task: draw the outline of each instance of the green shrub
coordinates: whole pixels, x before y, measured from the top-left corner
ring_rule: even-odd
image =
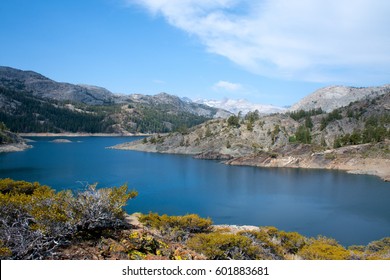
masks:
[[[322,118],[321,123],[320,129],[323,130],[327,127],[328,124],[337,120],[343,119],[342,118],[342,116],[339,110],[337,109],[336,109],[329,113],[328,113],[326,117]]]
[[[253,111],[255,112],[248,112],[245,116],[245,120],[246,120],[253,124],[254,122],[259,120],[260,118],[260,114],[258,110]]]
[[[368,259],[374,259],[372,260],[379,259],[385,259],[389,260],[390,258],[390,237],[387,237],[376,241],[374,241],[368,244],[364,253],[365,253],[365,258]]]
[[[289,137],[289,143],[296,143],[297,141],[296,136],[294,135],[290,136]]]
[[[324,156],[325,159],[328,160],[335,160],[337,157],[337,155],[333,153],[326,153]]]
[[[302,109],[298,111],[294,111],[289,113],[290,117],[297,121],[298,121],[303,118],[306,118],[317,115],[324,113],[321,108],[317,108],[319,109],[314,109],[307,111],[302,110]]]
[[[247,130],[249,131],[253,131],[253,123],[252,122],[248,122],[247,125]]]
[[[238,233],[241,235],[250,238],[252,242],[253,246],[256,246],[256,259],[271,260],[279,260],[284,259],[284,250],[279,244],[277,237],[277,228],[269,227],[270,231],[268,231],[268,227],[264,227],[259,231],[245,231]],[[273,229],[276,229],[276,232],[273,231]]]
[[[240,126],[239,121],[240,120],[238,116],[233,115],[231,116],[227,119],[228,125],[234,127],[238,127]]]
[[[320,237],[316,239],[311,239],[297,254],[302,258],[308,260],[344,260],[350,258],[350,252],[340,245],[334,239],[330,239],[325,237]]]
[[[195,251],[204,255],[209,259],[214,260],[226,260],[230,259],[239,260],[243,260],[256,259],[258,248],[252,245],[251,239],[245,236],[241,235],[226,233],[215,232],[207,234],[203,233],[196,235],[187,241],[187,246]]]
[[[172,239],[179,240],[186,240],[192,234],[205,232],[209,232],[211,228],[212,222],[211,218],[201,218],[195,214],[190,214],[182,216],[169,216],[165,214],[160,216],[156,213],[150,213],[146,215],[142,215],[139,219],[139,221],[147,226],[152,227],[157,229],[163,234],[169,235]]]
[[[295,254],[300,250],[303,248],[306,243],[306,238],[298,233],[296,232],[286,232],[282,231],[279,233],[279,237],[281,242],[281,246],[290,254]]]
[[[304,126],[305,125],[300,125],[302,126],[299,126],[295,134],[295,141],[298,142],[306,144],[310,144],[312,139],[310,129]]]
[[[1,179],[0,182],[0,193],[5,194],[10,193],[14,195],[18,194],[22,194],[31,195],[35,190],[44,188],[48,188],[48,187],[40,185],[40,184],[36,182],[32,183],[24,181],[15,181],[11,179],[7,178],[5,179]]]

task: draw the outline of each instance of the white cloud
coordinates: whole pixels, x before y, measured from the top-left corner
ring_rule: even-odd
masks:
[[[220,90],[220,89],[228,91],[237,91],[241,89],[242,89],[242,85],[237,83],[234,83],[226,81],[220,81],[213,85],[213,89],[216,90]]]
[[[210,52],[223,56],[250,71],[262,75],[292,79],[316,81],[352,80],[364,77],[369,78],[388,77],[390,72],[390,16],[390,1],[386,0],[301,0],[297,1],[283,0],[169,0],[127,0],[128,3],[135,3],[147,8],[151,13],[164,16],[170,24],[191,34],[197,36]]]

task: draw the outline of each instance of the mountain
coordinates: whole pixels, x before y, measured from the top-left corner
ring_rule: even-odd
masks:
[[[194,102],[216,108],[220,108],[230,112],[237,115],[240,111],[243,114],[247,114],[249,111],[253,112],[257,110],[260,114],[264,114],[281,113],[287,110],[284,108],[271,105],[257,104],[251,103],[244,99],[240,99],[236,100],[233,99],[215,100],[199,99],[194,101]]]
[[[329,112],[333,110],[341,107],[346,106],[352,102],[364,99],[371,99],[390,92],[390,85],[385,85],[380,87],[359,87],[333,86],[322,88],[307,96],[289,108],[290,112],[291,111],[305,110],[306,111],[320,108],[326,112]]]
[[[100,87],[88,85],[77,85],[56,82],[36,72],[20,70],[8,67],[0,67],[0,119],[14,132],[77,132],[100,133],[141,133],[168,132],[187,128],[201,123],[212,118],[227,117],[230,113],[221,109],[214,108],[192,102],[186,102],[175,96],[164,93],[151,96],[139,94],[123,95],[115,95],[108,90]]]
[[[17,90],[24,90],[39,98],[48,98],[60,101],[67,101],[78,102],[90,105],[100,105],[115,103],[115,97],[111,92],[103,88],[85,85],[75,85],[67,83],[56,82],[38,73],[31,71],[25,71],[8,67],[0,66],[0,86],[10,89]]]
[[[204,105],[199,105],[193,102],[183,101],[178,97],[165,93],[161,93],[153,96],[140,94],[120,95],[116,95],[104,88],[91,85],[75,85],[67,83],[56,82],[38,73],[31,71],[25,71],[8,67],[4,67],[0,66],[0,86],[8,89],[17,90],[22,90],[29,92],[36,97],[41,98],[51,99],[59,101],[68,101],[76,103],[82,103],[88,105],[101,105],[120,104],[133,103],[155,105],[159,105],[163,104],[171,106],[172,110],[182,111],[200,116],[208,117],[212,118],[229,116],[229,113],[217,108],[217,109]]]
[[[212,120],[194,127],[183,133],[174,133],[167,135],[152,136],[143,140],[119,145],[113,148],[165,153],[190,154],[198,158],[224,160],[229,164],[271,167],[322,168],[347,170],[355,172],[378,175],[386,180],[390,180],[390,171],[388,167],[390,163],[390,91],[375,98],[357,101],[328,113],[321,110],[300,111],[262,116],[251,114],[240,120],[235,115],[224,120],[220,119]]]
[[[151,133],[156,132],[169,132],[179,130],[183,130],[206,121],[213,118],[228,117],[230,113],[221,109],[214,108],[191,102],[185,102],[176,96],[165,93],[161,93],[153,96],[149,95],[133,94],[126,96],[122,96],[124,103],[120,105],[120,110],[110,115],[113,120],[122,131]]]

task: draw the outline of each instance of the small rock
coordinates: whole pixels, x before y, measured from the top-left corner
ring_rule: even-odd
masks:
[[[67,139],[55,139],[50,142],[55,143],[70,143],[73,142]]]

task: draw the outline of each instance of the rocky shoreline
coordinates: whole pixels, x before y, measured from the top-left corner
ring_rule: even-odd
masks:
[[[159,150],[156,146],[148,144],[144,144],[139,141],[121,144],[110,148],[114,149],[131,150],[160,153],[183,154],[192,155],[198,159],[221,160],[224,164],[231,165],[249,166],[277,168],[293,168],[316,169],[339,170],[354,174],[358,174],[375,175],[388,182],[390,181],[390,157],[389,153],[382,153],[383,149],[390,146],[390,141],[387,140],[382,143],[356,145],[316,152],[313,152],[311,146],[302,144],[296,145],[287,145],[271,152],[260,152],[253,154],[238,156],[212,151],[204,152],[200,152],[189,149],[183,149],[179,151],[178,149]]]
[[[333,157],[335,156],[331,153],[327,153],[315,154],[303,156],[287,156],[275,158],[269,157],[255,156],[236,158],[225,162],[225,164],[231,165],[252,166],[274,168],[293,168],[316,169],[336,170],[345,171],[352,174],[374,175],[379,177],[386,182],[390,182],[390,170],[389,172],[390,159],[376,158],[364,158],[344,156],[339,156],[333,159],[327,159],[327,155]]]
[[[20,152],[26,150],[30,148],[32,148],[32,146],[24,143],[14,143],[12,144],[6,144],[0,145],[0,153],[13,152]]]

